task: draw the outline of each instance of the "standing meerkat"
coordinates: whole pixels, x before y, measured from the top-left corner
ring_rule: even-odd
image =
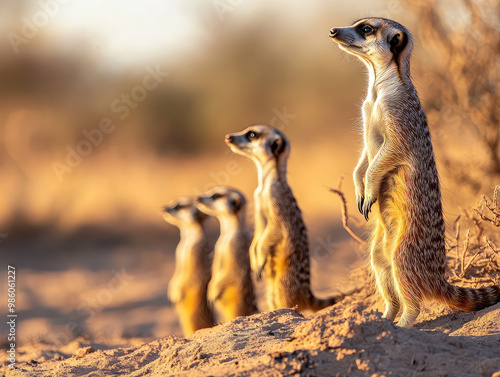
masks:
[[[231,321],[237,317],[251,315],[258,311],[256,304],[253,283],[251,277],[249,254],[249,247],[250,241],[245,228],[245,212],[246,200],[243,194],[236,189],[224,186],[215,188],[200,196],[195,199],[197,208],[208,215],[217,217],[220,223],[220,235],[215,246],[212,270],[212,278],[208,286],[208,299],[214,306],[216,310],[221,316],[223,322]]]
[[[290,149],[290,145],[283,133],[273,127],[265,125],[257,125],[250,127],[239,133],[227,135],[225,140],[233,152],[250,158],[256,163],[258,171],[258,186],[254,194],[255,206],[255,233],[250,249],[250,257],[251,267],[259,280],[263,271],[266,278],[267,300],[269,310],[297,305],[299,310],[308,309],[316,311],[339,302],[339,297],[319,299],[314,296],[310,287],[310,266],[308,236],[299,207],[286,179],[287,161]]]
[[[341,49],[359,58],[367,66],[369,73],[368,93],[362,109],[364,124],[364,148],[354,173],[357,206],[367,220],[375,202],[373,218],[370,222],[373,228],[370,244],[371,266],[374,272],[378,289],[385,302],[384,317],[394,321],[398,313],[402,311],[398,326],[410,328],[419,314],[422,301],[426,299],[437,299],[453,307],[467,311],[481,310],[500,301],[500,286],[493,286],[476,289],[458,287],[450,284],[445,277],[445,225],[443,221],[440,187],[427,120],[410,76],[410,60],[413,44],[411,33],[397,22],[381,18],[368,18],[357,21],[350,27],[331,28],[330,35]]]
[[[207,302],[207,287],[211,277],[211,257],[203,225],[206,215],[198,210],[194,205],[192,198],[183,197],[173,201],[161,210],[165,221],[179,228],[181,233],[180,241],[176,249],[176,262],[174,274],[168,286],[168,297],[175,306],[184,335],[187,336],[199,329],[210,327],[214,325],[213,313]]]

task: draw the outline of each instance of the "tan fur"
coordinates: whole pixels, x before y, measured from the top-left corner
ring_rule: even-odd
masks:
[[[260,125],[247,128],[243,132],[227,135],[226,142],[234,152],[250,158],[257,164],[259,184],[254,194],[255,204],[255,233],[250,249],[250,257],[251,267],[259,279],[263,271],[266,278],[267,301],[269,310],[298,305],[299,310],[310,309],[315,311],[338,302],[338,297],[322,300],[315,298],[310,289],[310,270],[309,249],[307,233],[300,210],[286,179],[286,171],[290,145],[284,134],[271,126]]]
[[[164,219],[169,223],[179,228],[181,232],[181,238],[176,250],[176,260],[175,271],[168,287],[168,297],[175,306],[184,335],[188,336],[199,329],[214,326],[213,313],[207,302],[207,288],[211,275],[211,257],[203,226],[206,215],[201,213],[194,205],[192,198],[180,198],[167,205],[162,211]]]
[[[245,212],[246,200],[243,194],[234,188],[226,187],[218,187],[196,198],[196,205],[199,210],[207,214],[218,218],[220,223],[220,235],[215,246],[214,261],[212,268],[212,278],[208,286],[208,299],[214,306],[216,310],[221,316],[222,322],[230,321],[237,317],[251,315],[258,311],[256,304],[253,283],[251,277],[249,254],[249,248],[250,240],[245,228]]]
[[[372,231],[370,250],[370,261],[376,280],[378,289],[387,305],[383,316],[393,321],[401,310],[398,326],[411,328],[419,313],[423,299],[438,299],[453,307],[465,310],[478,310],[500,301],[500,287],[495,286],[478,289],[471,289],[453,286],[445,280],[445,225],[443,220],[440,188],[427,120],[410,77],[410,58],[413,44],[410,32],[400,24],[390,20],[379,18],[367,18],[355,22],[351,27],[333,28],[329,34],[343,50],[358,57],[367,66],[369,73],[369,83],[367,96],[363,106],[364,134],[364,149],[354,173],[354,179],[358,208],[367,220],[373,205],[377,201],[371,221]]]

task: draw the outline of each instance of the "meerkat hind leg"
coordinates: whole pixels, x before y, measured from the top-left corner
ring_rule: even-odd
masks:
[[[420,312],[420,303],[421,299],[417,292],[408,292],[408,291],[402,294],[403,309],[402,314],[399,320],[396,325],[400,327],[411,328],[413,325]]]
[[[276,295],[275,280],[270,278],[267,278],[266,285],[266,298],[268,309],[269,312],[278,308],[277,299]]]
[[[287,291],[283,289],[282,285],[283,281],[280,279],[276,279],[274,283],[275,301],[276,308],[285,308],[294,306],[289,302],[288,297]]]
[[[422,293],[419,287],[420,286],[419,282],[412,278],[411,273],[405,270],[407,269],[403,267],[408,265],[408,261],[403,261],[399,263],[395,263],[393,273],[396,284],[396,288],[402,304],[402,314],[396,326],[407,328],[411,328],[413,325],[420,312],[420,307],[422,300]],[[400,247],[405,247],[403,242]]]
[[[385,309],[382,317],[387,319],[394,321],[400,309],[400,302],[396,291],[394,285],[392,266],[383,249],[388,246],[386,240],[384,233],[384,227],[380,224],[377,225],[372,242],[371,253],[371,265],[375,275],[378,290],[382,296],[385,303]]]
[[[221,295],[219,299],[216,303],[216,307],[221,316],[223,322],[228,322],[241,315],[239,311],[239,307],[238,302],[243,299],[238,296],[238,292],[237,288],[233,286],[228,286]]]
[[[302,286],[296,275],[292,274],[289,271],[284,274],[278,275],[275,281],[276,303],[279,308],[291,308],[297,306],[299,310],[309,309],[309,303],[307,300],[308,296],[304,294],[304,286]]]

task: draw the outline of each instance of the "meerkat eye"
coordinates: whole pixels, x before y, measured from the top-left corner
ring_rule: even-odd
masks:
[[[213,200],[216,200],[222,197],[222,195],[218,193],[213,194],[211,197]]]
[[[365,35],[369,35],[369,34],[373,33],[374,29],[372,26],[368,25],[364,25],[361,29],[361,30]]]
[[[172,208],[174,211],[178,211],[183,207],[179,204],[176,204],[178,205],[176,205]]]
[[[252,131],[248,131],[246,135],[247,139],[251,141],[254,140],[258,139],[258,134]]]

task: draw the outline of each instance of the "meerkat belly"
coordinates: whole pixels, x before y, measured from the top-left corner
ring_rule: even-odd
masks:
[[[283,240],[278,243],[274,245],[270,251],[270,256],[267,263],[265,268],[268,278],[275,279],[289,271],[290,259],[288,252],[290,248],[287,245],[286,240]]]
[[[217,302],[220,305],[224,307],[231,306],[237,306],[242,299],[241,294],[241,290],[239,286],[235,285],[229,285],[224,291],[224,292],[220,298]]]
[[[399,244],[400,240],[406,231],[408,225],[409,207],[407,191],[408,181],[408,168],[404,166],[400,166],[389,173],[382,182],[379,206],[381,219],[389,239],[395,245]]]
[[[363,116],[367,125],[364,132],[365,138],[365,144],[367,148],[369,162],[371,163],[378,152],[384,143],[383,128],[384,130],[383,113],[379,99],[375,100],[366,100],[363,109]]]
[[[255,228],[255,233],[261,235],[267,225],[268,216],[270,211],[268,207],[269,188],[264,188],[259,186],[256,190],[254,194],[255,216],[255,224],[256,230]]]
[[[273,258],[276,272],[280,275],[291,273],[298,271],[301,262],[301,255],[296,252],[296,248],[290,242],[288,239],[284,239],[276,246],[275,250],[275,254]]]
[[[384,138],[379,128],[377,123],[370,124],[370,129],[366,131],[366,139],[365,143],[367,147],[368,160],[370,164],[371,163],[382,147],[384,143]]]
[[[177,305],[178,308],[182,310],[193,311],[198,307],[204,298],[202,294],[199,289],[196,289],[192,287],[188,287],[190,288],[185,289],[185,294],[182,300]]]
[[[244,279],[246,270],[243,267],[236,259],[232,258],[228,258],[224,261],[225,263],[225,268],[217,273],[213,273],[214,277],[217,277],[217,280],[223,281],[227,286],[239,287]]]

